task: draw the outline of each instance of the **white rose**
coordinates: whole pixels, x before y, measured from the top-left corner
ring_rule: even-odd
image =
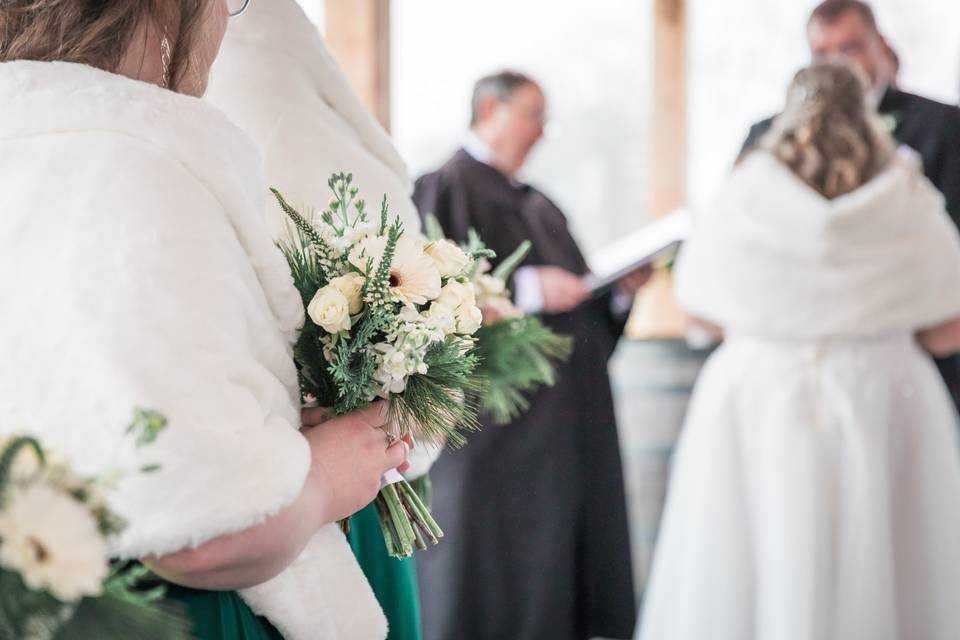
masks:
[[[348,301],[349,305],[349,313],[356,316],[363,308],[362,290],[366,281],[365,277],[355,272],[352,272],[345,275],[333,279],[330,284],[342,293]]]
[[[442,288],[439,296],[436,301],[447,306],[452,309],[457,310],[462,306],[475,306],[476,300],[474,289],[471,283],[464,284],[454,280],[451,280]]]
[[[425,252],[433,259],[436,264],[438,269],[443,277],[451,277],[456,276],[462,273],[469,263],[470,259],[457,245],[447,240],[441,240],[429,243],[425,247]]]
[[[500,296],[504,294],[506,290],[506,284],[502,279],[487,275],[480,275],[475,282],[479,296]]]
[[[481,310],[477,307],[473,305],[466,305],[459,308],[457,314],[457,333],[464,335],[472,335],[480,328],[483,318]]]
[[[347,298],[339,289],[329,284],[318,291],[308,306],[307,313],[314,322],[330,334],[336,334],[350,329],[352,325],[350,315],[350,306]]]
[[[427,311],[423,312],[423,316],[430,320],[433,325],[445,335],[449,335],[457,332],[457,316],[455,310],[442,303],[434,302]]]

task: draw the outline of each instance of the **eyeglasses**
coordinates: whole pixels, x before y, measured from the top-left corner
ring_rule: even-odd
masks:
[[[230,17],[236,17],[244,13],[249,7],[251,0],[228,0],[228,9]]]

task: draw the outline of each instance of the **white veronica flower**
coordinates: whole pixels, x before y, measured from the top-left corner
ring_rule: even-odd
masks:
[[[428,243],[425,247],[425,252],[434,260],[442,277],[451,277],[460,275],[470,262],[469,257],[455,244],[448,240],[441,240]]]
[[[98,596],[108,572],[107,545],[92,514],[84,505],[70,496],[46,484],[34,483],[22,488],[14,488],[0,517],[0,566],[19,573],[27,587],[36,590],[44,589],[59,600],[68,603],[77,601],[86,596]]]
[[[422,244],[401,235],[398,241],[390,270],[390,291],[394,299],[405,304],[425,304],[439,295],[441,287],[441,276],[435,262],[425,252]],[[350,251],[349,262],[365,273],[368,258],[373,258],[373,270],[376,271],[386,246],[387,238],[383,236],[367,236]]]
[[[352,325],[350,314],[350,303],[347,297],[336,287],[331,284],[319,289],[309,304],[307,310],[309,317],[319,326],[329,333],[336,334],[342,331],[348,331]]]

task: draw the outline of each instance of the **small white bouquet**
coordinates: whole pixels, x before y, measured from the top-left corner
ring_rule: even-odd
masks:
[[[395,439],[410,434],[419,444],[461,446],[465,441],[462,431],[477,427],[477,410],[471,401],[479,384],[474,374],[478,364],[473,335],[483,322],[469,274],[479,258],[444,240],[431,242],[406,235],[398,218],[391,220],[385,196],[378,216],[371,219],[350,174],[340,173],[327,182],[334,195],[320,215],[305,216],[292,207],[277,190],[271,190],[291,223],[290,238],[278,243],[289,264],[306,310],[305,324],[294,349],[303,399],[329,409],[338,416],[382,398],[390,401],[391,418],[387,430]],[[424,549],[443,535],[418,496],[398,473],[386,475],[376,505],[389,555],[400,557],[411,556],[414,546]]]
[[[509,423],[529,408],[528,395],[538,387],[555,384],[557,364],[568,359],[573,351],[572,338],[556,334],[536,317],[526,315],[513,304],[507,284],[512,274],[529,253],[531,246],[529,240],[523,243],[494,269],[488,260],[496,257],[472,228],[462,249],[466,253],[480,257],[469,270],[468,277],[474,288],[477,303],[482,310],[483,324],[476,334],[477,344],[476,353],[480,360],[477,373],[484,383],[476,396],[480,409],[500,425]],[[428,238],[435,242],[446,242],[444,231],[435,216],[427,215],[425,223]]]
[[[126,639],[163,640],[184,640],[189,637],[187,622],[161,605],[162,589],[139,590],[137,585],[150,573],[141,564],[110,565],[107,538],[121,532],[127,525],[107,507],[106,493],[119,478],[87,478],[76,475],[65,462],[48,453],[36,439],[23,436],[0,439],[0,638],[32,640]],[[138,446],[152,442],[167,423],[155,412],[138,410],[128,431],[137,438]],[[151,472],[157,467],[144,467],[141,472]]]

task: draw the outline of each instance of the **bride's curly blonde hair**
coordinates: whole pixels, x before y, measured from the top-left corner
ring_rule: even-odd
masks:
[[[759,147],[770,152],[825,198],[832,199],[850,192],[865,184],[884,169],[896,153],[892,138],[882,128],[877,117],[866,107],[865,90],[866,84],[857,73],[845,64],[835,61],[821,61],[800,70],[795,76],[788,90],[785,109],[775,120],[770,130],[760,142]]]

